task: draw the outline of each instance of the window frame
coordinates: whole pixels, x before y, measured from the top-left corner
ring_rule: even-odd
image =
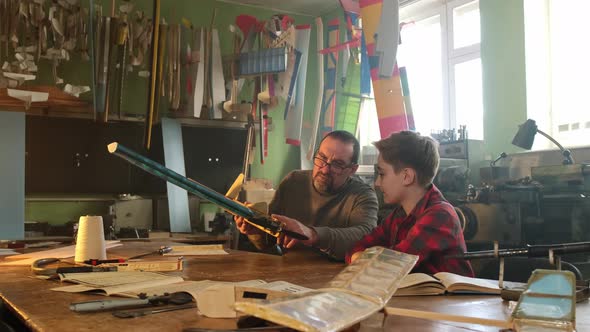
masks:
[[[479,58],[481,61],[481,42],[474,44],[458,48],[454,48],[454,19],[453,12],[456,8],[477,0],[455,0],[451,1],[439,0],[434,1],[430,0],[419,0],[402,5],[400,9],[400,22],[420,21],[438,15],[441,31],[441,59],[442,78],[443,124],[446,128],[439,128],[444,129],[458,128],[456,106],[456,90],[454,72],[454,66],[458,64]],[[412,11],[407,8],[405,14],[403,8],[421,3],[424,4]]]

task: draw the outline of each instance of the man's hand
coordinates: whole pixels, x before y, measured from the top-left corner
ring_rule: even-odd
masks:
[[[308,237],[308,240],[303,241],[281,234],[278,238],[276,242],[286,248],[291,248],[300,242],[305,245],[310,246],[314,245],[318,240],[316,231],[314,229],[304,225],[300,222],[294,219],[290,218],[280,215],[273,215],[271,216],[282,224],[284,229],[302,234]]]

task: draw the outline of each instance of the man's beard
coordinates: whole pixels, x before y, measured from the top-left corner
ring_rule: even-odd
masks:
[[[331,176],[322,174],[323,173],[318,173],[313,179],[313,183],[316,190],[321,193],[331,193],[334,191],[333,184],[333,179]]]

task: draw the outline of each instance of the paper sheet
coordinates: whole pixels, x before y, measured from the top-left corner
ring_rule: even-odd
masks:
[[[0,248],[0,256],[2,256],[15,255],[19,253],[17,252],[12,249],[6,249],[2,248],[1,250]]]
[[[183,278],[178,276],[170,276],[163,274],[151,272],[90,272],[88,273],[69,273],[60,275],[60,280],[76,283],[76,285],[64,286],[50,289],[54,291],[69,292],[74,292],[97,291],[106,295],[136,296],[145,289],[183,282]]]
[[[227,255],[228,253],[223,249],[223,245],[219,244],[212,245],[194,245],[176,246],[172,246],[172,251],[163,255],[167,256],[190,256],[213,255]]]

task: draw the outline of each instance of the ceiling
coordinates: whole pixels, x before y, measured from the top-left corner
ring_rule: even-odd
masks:
[[[281,12],[289,14],[296,14],[315,17],[323,15],[332,12],[337,9],[340,5],[338,0],[216,0],[221,2],[232,3],[248,6],[258,7],[271,10],[277,12]]]

